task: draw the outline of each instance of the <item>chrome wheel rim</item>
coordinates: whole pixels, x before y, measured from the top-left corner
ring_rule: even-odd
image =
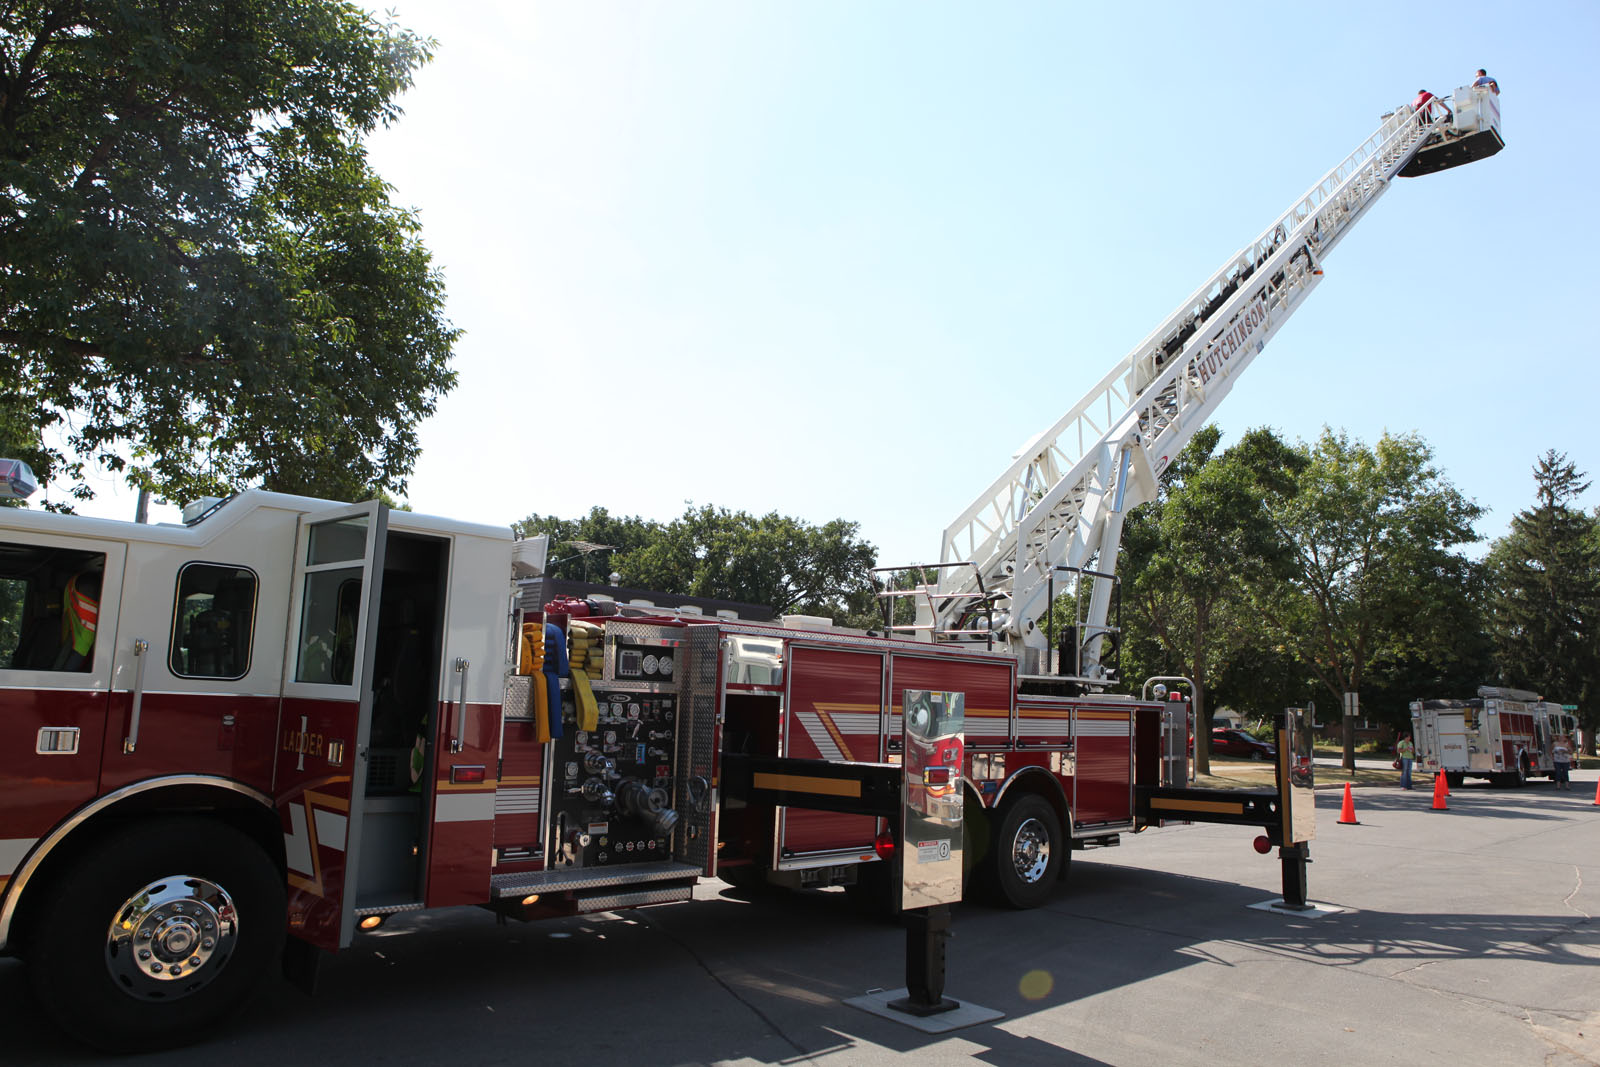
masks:
[[[1014,868],[1020,879],[1027,884],[1037,883],[1043,878],[1050,862],[1050,836],[1044,824],[1036,818],[1027,818],[1018,828],[1013,841],[1012,851]]]
[[[189,876],[176,876],[149,883],[118,907],[107,933],[106,963],[116,985],[138,999],[173,1000],[192,994],[214,981],[231,958],[238,936],[238,917],[233,899],[223,888],[207,880]]]

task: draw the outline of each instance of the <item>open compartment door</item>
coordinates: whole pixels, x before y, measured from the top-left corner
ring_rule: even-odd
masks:
[[[353,935],[356,865],[351,858],[359,856],[372,705],[370,678],[386,538],[387,507],[376,501],[302,516],[298,525],[275,773],[275,792],[283,828],[288,875],[288,923],[292,934],[329,951],[349,944]]]

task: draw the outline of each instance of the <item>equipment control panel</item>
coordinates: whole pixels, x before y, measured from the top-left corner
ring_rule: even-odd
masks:
[[[575,705],[564,710],[564,736],[553,741],[553,798],[550,867],[591,867],[666,860],[672,855],[672,837],[680,815],[671,807],[678,762],[678,696],[662,686],[615,688],[602,681],[593,685],[597,713],[592,729],[581,729]],[[672,647],[619,646],[616,664],[640,671],[640,681],[669,682],[677,666]]]

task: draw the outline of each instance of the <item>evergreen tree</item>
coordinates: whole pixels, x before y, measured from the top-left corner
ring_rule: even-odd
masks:
[[[1550,699],[1576,704],[1587,735],[1586,750],[1593,755],[1595,729],[1600,723],[1600,571],[1600,520],[1573,505],[1591,485],[1564,454],[1549,450],[1535,465],[1536,505],[1515,515],[1508,534],[1495,543],[1489,556],[1492,633],[1499,678],[1505,684],[1538,691]]]

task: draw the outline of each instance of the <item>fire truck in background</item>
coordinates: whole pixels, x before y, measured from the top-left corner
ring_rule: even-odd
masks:
[[[900,861],[882,813],[914,791],[935,821],[965,817],[974,847],[961,850],[974,887],[1012,908],[1043,903],[1075,852],[1170,819],[1254,825],[1282,849],[1287,898],[1293,864],[1303,903],[1306,827],[1282,791],[1206,791],[1187,785],[1188,703],[1114,694],[1116,628],[1107,622],[1122,510],[1152,497],[1156,478],[1322,275],[1322,257],[1398,175],[1449,167],[1499,150],[1498,112],[1484,94],[1462,89],[1450,118],[1401,109],[1214,275],[948,529],[937,581],[891,594],[913,602],[876,634],[799,616],[773,624],[585,602],[525,609],[516,582],[542,570],[542,545],[494,528],[365,504],[347,505],[256,490],[185,508],[183,525],[143,525],[5,507],[0,520],[0,949],[25,959],[42,1004],[71,1031],[106,1048],[153,1047],[186,1039],[226,1013],[277,960],[304,979],[319,959],[395,913],[468,904],[523,920],[686,901],[701,877],[884,891]],[[961,696],[965,737],[933,730],[924,748],[903,752],[901,713],[910,692]],[[1055,643],[1047,608],[1083,581],[1091,606]],[[18,494],[31,481],[13,470],[0,491]],[[1279,742],[1280,782],[1289,781],[1289,746]]]
[[[1459,786],[1466,777],[1479,777],[1501,786],[1522,786],[1532,777],[1552,777],[1554,772],[1552,751],[1556,738],[1576,736],[1577,720],[1563,705],[1544,701],[1537,693],[1502,687],[1482,686],[1473,700],[1435,699],[1413,701],[1410,706],[1418,766],[1429,773],[1443,772],[1450,787]]]

